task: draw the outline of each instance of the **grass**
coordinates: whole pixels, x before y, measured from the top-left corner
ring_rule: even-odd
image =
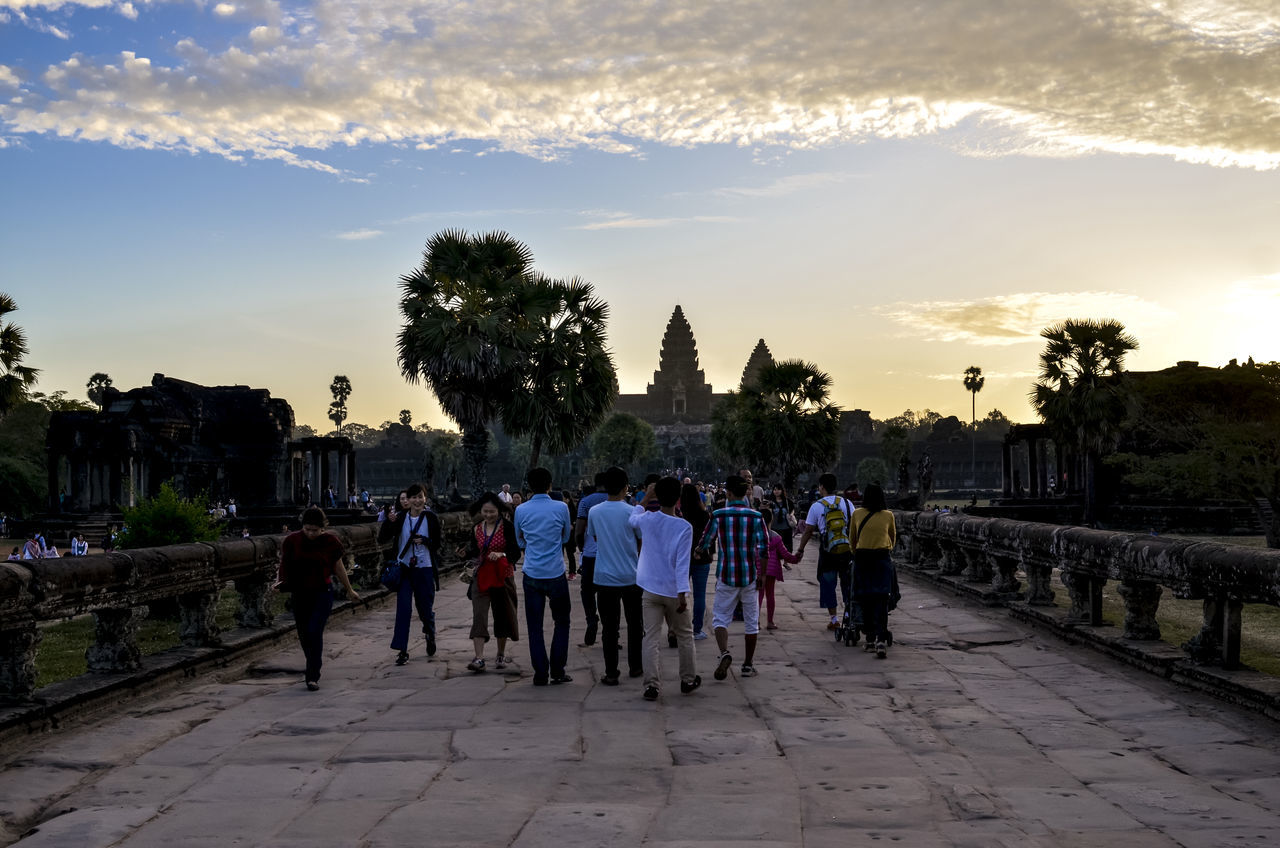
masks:
[[[37,689],[88,672],[85,652],[93,641],[95,633],[95,619],[90,613],[42,627],[43,638],[38,648],[36,660]],[[141,623],[137,635],[138,646],[143,656],[155,654],[179,645],[176,620],[148,618]],[[232,589],[225,587],[220,596],[215,618],[220,630],[225,631],[235,627],[234,615],[239,605],[239,595]]]

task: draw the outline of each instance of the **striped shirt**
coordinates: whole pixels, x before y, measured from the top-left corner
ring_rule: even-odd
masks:
[[[768,549],[768,540],[764,522],[759,512],[747,506],[746,501],[729,501],[726,506],[713,512],[698,547],[700,551],[709,550],[714,542],[719,541],[719,556],[716,574],[720,582],[733,587],[744,587],[752,585],[757,577],[757,564],[764,564]]]

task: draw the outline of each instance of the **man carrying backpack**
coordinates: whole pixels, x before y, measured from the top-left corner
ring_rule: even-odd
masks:
[[[837,477],[831,473],[825,473],[818,478],[819,498],[810,505],[796,554],[802,556],[810,537],[816,532],[821,536],[817,567],[820,590],[820,604],[830,613],[829,630],[835,630],[839,625],[835,588],[838,580],[843,602],[848,605],[851,589],[853,550],[850,540],[853,504],[838,493]]]

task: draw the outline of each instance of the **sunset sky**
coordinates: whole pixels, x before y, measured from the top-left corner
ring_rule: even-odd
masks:
[[[833,376],[833,400],[883,419],[914,408],[970,417],[963,370],[977,364],[988,377],[977,407],[1032,421],[1027,401],[1045,326],[1069,318],[1118,318],[1141,343],[1128,367],[1159,370],[1177,361],[1280,360],[1280,4],[1275,0],[1076,0],[919,2],[728,0],[713,3],[382,0],[216,2],[0,0],[0,290],[15,297],[42,389],[82,396],[90,373],[105,370],[122,390],[148,383],[155,372],[210,385],[248,384],[289,400],[299,421],[324,430],[332,376],[351,378],[350,421],[376,426],[408,407],[417,423],[447,424],[427,390],[404,383],[395,358],[400,275],[415,267],[427,236],[446,228],[507,231],[532,247],[540,271],[590,280],[613,308],[608,331],[623,392],[643,392],[657,366],[662,332],[677,303],[692,325],[707,378],[717,391],[734,388],[758,338],[779,358],[808,358]]]

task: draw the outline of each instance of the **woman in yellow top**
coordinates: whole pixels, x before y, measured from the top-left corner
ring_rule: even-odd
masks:
[[[867,650],[875,649],[877,658],[886,658],[889,638],[887,624],[889,605],[895,582],[894,566],[890,554],[896,542],[896,524],[893,514],[888,510],[882,488],[873,484],[868,486],[864,495],[863,506],[853,512],[851,521],[855,551],[853,574],[853,593],[862,611]]]

